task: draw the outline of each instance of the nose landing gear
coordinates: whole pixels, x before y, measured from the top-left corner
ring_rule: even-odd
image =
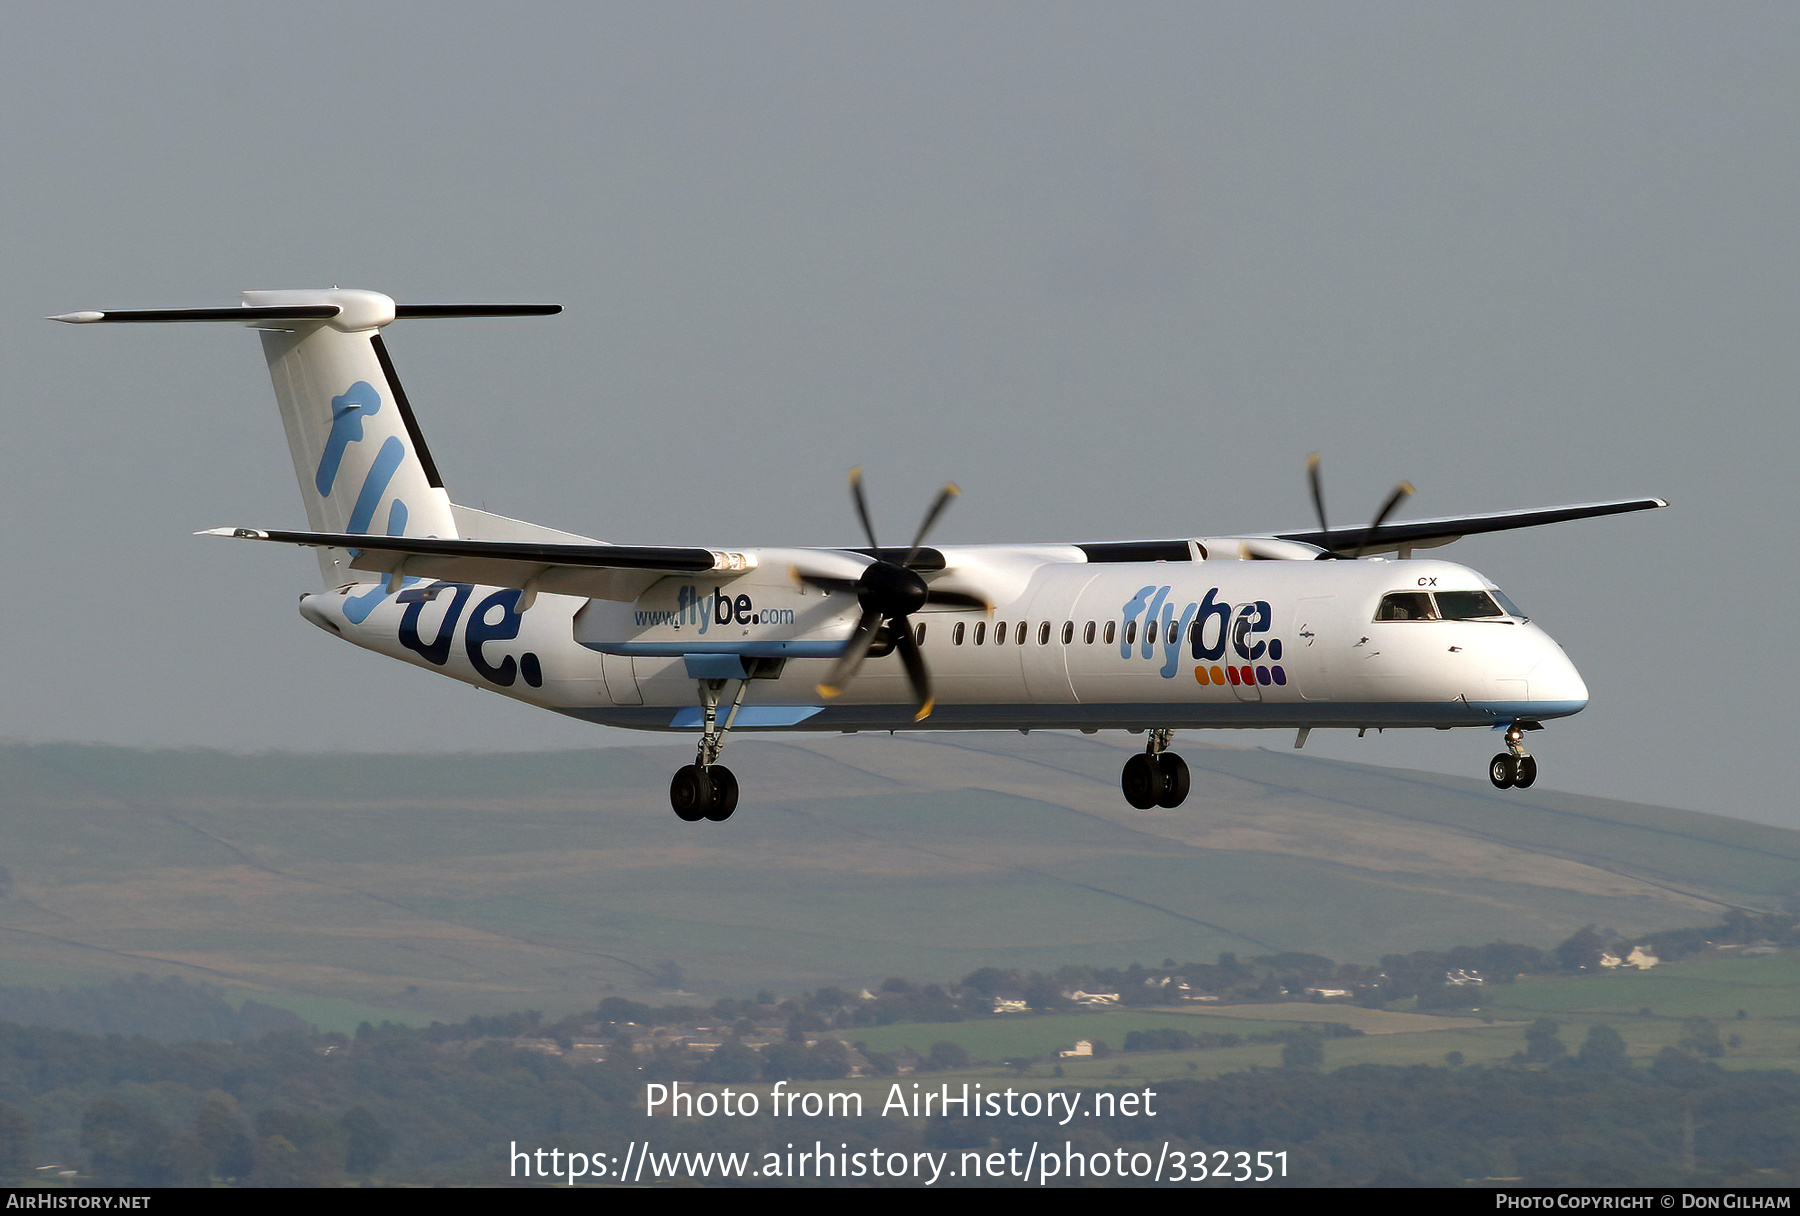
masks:
[[[1505,739],[1508,751],[1493,756],[1489,768],[1490,781],[1497,788],[1528,788],[1535,782],[1537,775],[1537,763],[1522,744],[1522,731],[1533,725],[1515,723],[1507,728]]]
[[[1184,760],[1179,756],[1166,750],[1172,741],[1172,730],[1150,730],[1145,752],[1133,756],[1125,763],[1121,778],[1121,788],[1128,803],[1139,810],[1159,806],[1171,809],[1180,806],[1187,796],[1190,788],[1190,772]]]

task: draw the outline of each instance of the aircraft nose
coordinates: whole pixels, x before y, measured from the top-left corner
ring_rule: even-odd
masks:
[[[1589,696],[1587,687],[1576,668],[1557,644],[1546,636],[1544,652],[1527,674],[1529,697],[1535,708],[1546,716],[1573,714],[1586,707]]]

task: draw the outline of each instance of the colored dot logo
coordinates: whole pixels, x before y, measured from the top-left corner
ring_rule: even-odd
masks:
[[[1284,669],[1280,665],[1232,666],[1228,667],[1199,665],[1194,668],[1195,680],[1202,686],[1225,686],[1270,685],[1285,686],[1287,681]]]

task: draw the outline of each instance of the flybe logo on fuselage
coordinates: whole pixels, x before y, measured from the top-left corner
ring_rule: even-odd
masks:
[[[1184,641],[1192,660],[1202,665],[1194,667],[1195,679],[1202,684],[1286,684],[1286,672],[1279,664],[1284,650],[1281,639],[1267,636],[1274,625],[1272,604],[1261,599],[1234,606],[1219,599],[1219,587],[1210,588],[1203,598],[1178,610],[1170,586],[1144,586],[1122,606],[1119,642],[1121,658],[1155,659],[1160,645],[1163,663],[1159,673],[1164,679],[1175,679],[1181,668]]]
[[[709,594],[702,595],[694,585],[684,585],[677,592],[675,609],[639,609],[634,611],[634,624],[639,627],[666,625],[676,627],[695,626],[701,635],[714,626],[765,624],[791,625],[794,621],[793,609],[757,608],[748,594],[729,595],[716,585]]]

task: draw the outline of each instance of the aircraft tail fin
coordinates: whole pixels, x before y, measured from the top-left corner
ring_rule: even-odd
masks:
[[[311,531],[450,538],[460,535],[452,505],[383,342],[380,329],[398,318],[546,315],[560,311],[557,305],[400,305],[378,292],[333,289],[244,292],[242,307],[70,313],[55,319],[72,323],[214,321],[248,324],[259,330]],[[344,550],[319,550],[320,569],[329,587],[357,580]]]

